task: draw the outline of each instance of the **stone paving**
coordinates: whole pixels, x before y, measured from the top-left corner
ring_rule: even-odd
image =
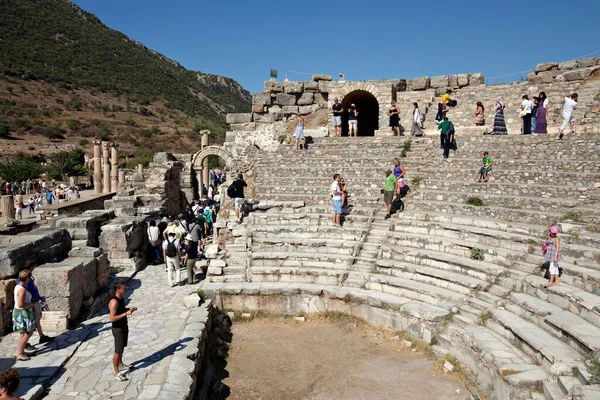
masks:
[[[39,347],[37,333],[30,342],[40,349],[40,353],[29,361],[16,363],[12,357],[16,348],[17,335],[13,334],[4,337],[0,345],[0,368],[16,367],[25,378],[21,390],[21,397],[28,391],[24,398],[39,398],[42,384],[49,388],[43,398],[50,400],[73,398],[80,400],[105,399],[151,399],[157,397],[164,383],[174,353],[184,348],[186,344],[180,338],[191,311],[184,306],[183,298],[194,290],[194,286],[169,287],[164,265],[148,266],[128,282],[127,306],[135,306],[139,308],[129,319],[129,344],[124,353],[124,362],[133,366],[132,370],[125,374],[130,378],[125,382],[115,381],[112,369],[113,341],[107,307],[103,308],[97,315],[81,324],[77,329],[61,333],[53,344]]]

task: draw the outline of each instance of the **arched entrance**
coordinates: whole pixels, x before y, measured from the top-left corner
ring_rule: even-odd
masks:
[[[193,184],[194,198],[204,198],[203,191],[204,186],[208,187],[212,183],[211,178],[209,175],[209,171],[213,166],[219,169],[223,169],[226,171],[230,169],[233,159],[232,155],[227,151],[221,147],[217,146],[207,146],[192,156],[192,164],[193,174],[195,178]],[[209,158],[213,161],[220,159],[220,165],[210,165]]]
[[[352,103],[355,104],[356,108],[359,113],[358,118],[358,136],[374,136],[375,131],[379,129],[379,104],[375,96],[366,90],[354,90],[343,97],[342,102],[344,110],[342,117],[342,136],[349,136],[348,127],[348,111]]]

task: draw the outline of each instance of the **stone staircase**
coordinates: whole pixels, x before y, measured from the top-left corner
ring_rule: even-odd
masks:
[[[234,286],[206,286],[212,290],[229,290],[236,293],[333,293],[335,298],[381,308],[378,314],[365,314],[381,325],[405,329],[432,344],[437,354],[452,353],[476,378],[480,389],[499,399],[561,399],[569,393],[598,391],[584,361],[600,348],[600,212],[597,206],[600,183],[600,136],[593,134],[581,134],[558,141],[552,136],[462,136],[458,133],[459,149],[446,160],[442,159],[437,135],[412,140],[412,149],[403,160],[412,192],[405,200],[405,210],[384,221],[384,207],[378,195],[384,181],[384,170],[402,151],[405,138],[321,138],[306,151],[296,152],[287,146],[258,160],[256,198],[272,205],[253,213],[238,229],[245,231],[236,236],[237,244],[245,240],[247,261],[247,282]],[[550,224],[560,224],[564,273],[559,286],[545,288],[539,270],[542,261],[540,245]],[[340,172],[349,185],[349,203],[342,228],[332,226],[328,187],[335,172]],[[428,328],[413,332],[409,325],[397,325],[385,310],[403,308],[406,303],[412,317],[424,322]],[[488,183],[476,183],[483,150],[489,150],[495,164]],[[551,382],[546,378],[561,367],[570,373]],[[471,259],[473,250],[483,254],[483,260]],[[485,203],[477,206],[474,197]]]

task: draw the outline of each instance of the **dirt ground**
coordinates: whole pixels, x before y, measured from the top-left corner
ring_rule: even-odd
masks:
[[[403,347],[403,341],[392,334],[364,324],[345,321],[332,321],[317,317],[301,323],[291,319],[261,319],[234,322],[232,330],[233,336],[227,368],[230,375],[224,382],[232,390],[229,399],[257,400],[262,399],[284,399],[288,400],[305,399],[356,399],[465,400],[470,399],[470,393],[456,374],[446,376],[436,361],[429,358],[424,353],[414,352]]]

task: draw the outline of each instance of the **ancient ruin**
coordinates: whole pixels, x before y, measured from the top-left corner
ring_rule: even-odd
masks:
[[[431,346],[437,356],[456,358],[480,392],[494,399],[591,399],[599,396],[600,304],[600,208],[600,100],[599,59],[585,59],[572,62],[541,64],[522,82],[486,86],[482,73],[353,83],[319,75],[307,82],[265,82],[265,92],[254,95],[252,112],[226,116],[231,128],[222,146],[209,145],[209,132],[204,130],[199,148],[189,154],[157,153],[147,169],[118,170],[118,146],[107,143],[93,143],[94,196],[67,209],[43,214],[30,232],[8,231],[0,237],[1,329],[9,333],[15,277],[30,257],[37,259],[36,281],[51,307],[43,323],[60,337],[52,352],[37,357],[45,363],[39,376],[25,378],[26,398],[37,398],[45,388],[48,398],[188,398],[214,389],[209,354],[220,354],[215,336],[227,322],[218,309],[295,315],[337,311],[359,317],[375,325],[401,331]],[[198,272],[206,270],[205,280],[192,287],[166,287],[163,266],[147,266],[147,222],[156,220],[164,230],[163,216],[177,216],[188,202],[200,198],[202,185],[209,182],[208,156],[218,156],[225,163],[229,179],[221,188],[221,212],[203,259],[196,264]],[[131,321],[135,359],[142,359],[139,371],[132,372],[132,384],[111,383],[93,368],[106,363],[111,332],[103,330],[111,283],[124,278],[132,290],[131,304],[140,304],[140,315]],[[550,99],[547,135],[519,136],[520,96],[545,91]],[[397,213],[387,220],[380,194],[386,169],[394,158],[401,158],[411,190]],[[447,160],[442,160],[434,117],[439,96],[449,87],[459,104],[449,112],[457,132],[458,150]],[[540,246],[552,224],[560,226],[563,273],[560,286],[544,287]],[[387,109],[393,99],[401,106],[401,124],[410,122],[413,101],[426,111],[424,138],[393,137],[387,123]],[[362,114],[358,138],[331,138],[331,104],[337,96],[345,106],[354,102]],[[348,184],[349,204],[341,228],[332,226],[329,187],[333,173],[341,173]],[[249,216],[237,225],[225,190],[236,172],[245,173]],[[560,141],[556,138],[564,96],[578,92],[577,132]],[[312,137],[307,151],[296,152],[289,144],[293,131],[289,122],[298,111],[311,121],[304,134]],[[508,136],[482,136],[493,120],[493,103],[498,96],[505,99]],[[489,184],[475,182],[485,149],[495,158]],[[473,113],[477,100],[486,104],[486,126],[474,126]],[[14,335],[8,335],[0,346],[6,355],[13,351]]]

